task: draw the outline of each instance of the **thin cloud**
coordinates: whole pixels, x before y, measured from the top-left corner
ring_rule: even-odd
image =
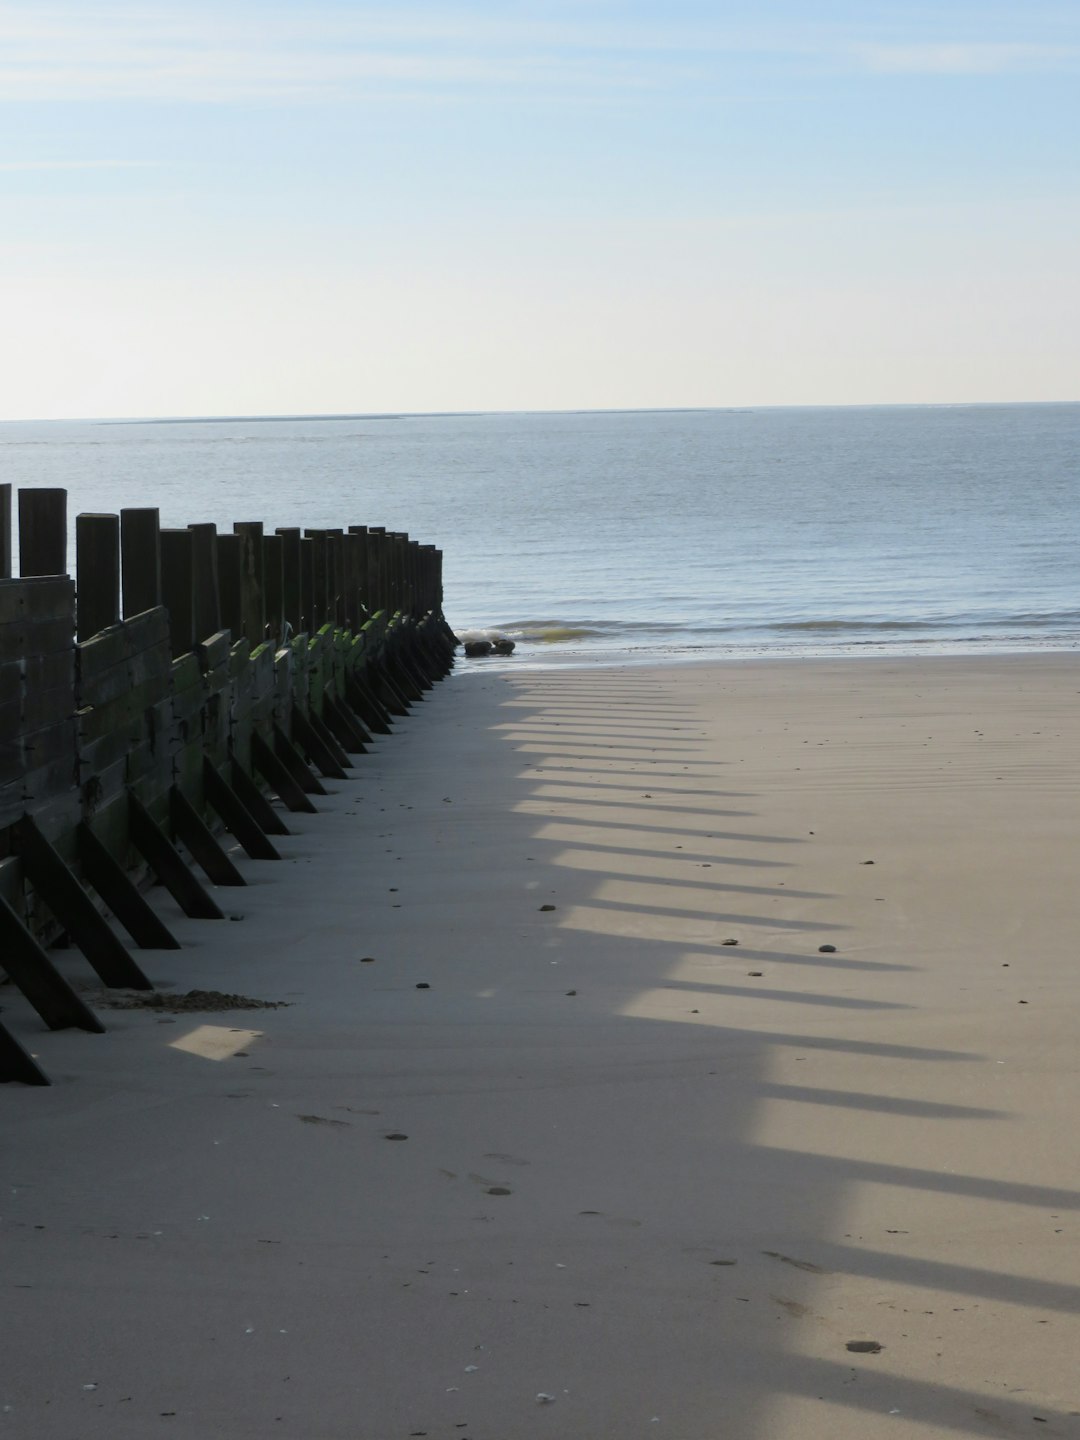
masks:
[[[152,161],[116,159],[45,160],[41,159],[7,160],[0,159],[0,172],[71,171],[83,171],[154,168],[158,162]]]
[[[0,102],[141,101],[208,104],[279,103],[376,98],[471,97],[487,94],[589,100],[636,91],[690,91],[697,85],[744,79],[746,70],[824,73],[868,70],[876,73],[995,74],[1074,67],[1080,54],[1080,43],[926,41],[827,23],[766,21],[758,24],[605,20],[602,7],[586,18],[552,9],[543,18],[511,17],[451,6],[399,7],[260,5],[139,4],[97,7],[0,2]]]
[[[957,42],[953,43],[892,44],[867,44],[856,47],[856,55],[865,67],[877,73],[959,75],[992,75],[1074,69],[1080,61],[1080,46],[1006,42]]]

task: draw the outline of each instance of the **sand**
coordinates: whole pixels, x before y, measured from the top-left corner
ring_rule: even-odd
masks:
[[[8,992],[4,1015],[57,1082],[48,1090],[3,1086],[1,1434],[27,1440],[458,1437],[462,1440],[724,1440],[1080,1433],[1080,1187],[1076,1166],[1080,901],[1077,884],[1080,663],[1069,655],[988,658],[815,661],[549,671],[464,665],[282,841],[282,863],[240,861],[249,887],[219,894],[234,923],[186,921],[158,890],[152,897],[185,946],[141,958],[163,991],[222,991],[286,1008],[196,1013],[102,1009],[109,1034],[45,1033]],[[64,971],[100,992],[77,953],[60,953]]]

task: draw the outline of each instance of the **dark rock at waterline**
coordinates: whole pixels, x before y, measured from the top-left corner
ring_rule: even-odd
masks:
[[[503,656],[512,654],[515,648],[515,642],[507,638],[500,638],[492,642],[492,649],[494,654]]]
[[[466,657],[475,658],[490,655],[494,648],[492,642],[485,640],[466,641],[464,645],[464,650]]]
[[[818,947],[820,953],[836,953],[836,946],[831,944],[824,944]]]

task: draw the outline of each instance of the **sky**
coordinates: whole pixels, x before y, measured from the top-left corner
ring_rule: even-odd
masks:
[[[880,3],[668,0],[369,5],[351,0],[163,0],[159,3],[0,3],[0,419],[252,414],[1080,400],[1080,3]]]

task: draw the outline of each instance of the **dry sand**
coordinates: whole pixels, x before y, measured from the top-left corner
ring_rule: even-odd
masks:
[[[283,842],[284,864],[242,862],[250,887],[223,894],[238,923],[189,922],[153,892],[186,948],[142,956],[161,987],[229,991],[289,1008],[199,1014],[104,1010],[108,1035],[44,1034],[6,993],[5,1016],[55,1078],[51,1090],[3,1086],[1,1435],[28,1439],[401,1440],[413,1436],[484,1440],[792,1440],[803,1436],[1080,1435],[1080,1189],[1075,1158],[1080,1081],[1077,857],[1080,663],[1068,655],[984,659],[817,661],[539,672],[481,667],[447,681]]]

